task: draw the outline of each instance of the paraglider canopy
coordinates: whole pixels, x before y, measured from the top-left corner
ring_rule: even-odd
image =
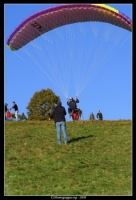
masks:
[[[107,71],[112,65],[112,63],[119,62],[118,55],[123,51],[125,58],[128,54],[124,54],[127,52],[128,46],[125,46],[121,51],[121,46],[131,37],[132,29],[132,21],[126,16],[119,11],[110,6],[102,4],[64,4],[45,9],[34,14],[33,14],[25,20],[21,22],[13,32],[8,39],[7,44],[10,49],[15,51],[11,51],[12,56],[16,55],[15,60],[22,64],[28,74],[30,67],[36,74],[36,81],[39,75],[43,79],[48,87],[54,87],[64,95],[68,101],[69,96],[77,97],[90,83],[103,68],[107,65]],[[29,5],[29,13],[30,11],[32,5]],[[6,51],[10,53],[9,49]],[[117,65],[114,66],[115,70]],[[129,40],[129,46],[131,45]],[[111,58],[113,59],[111,63]],[[126,47],[126,51],[124,51]],[[119,71],[120,67],[118,67]]]
[[[96,21],[109,23],[127,30],[131,32],[132,30],[132,21],[125,15],[119,11],[111,7],[104,4],[64,4],[66,5],[61,5],[46,9],[42,11],[36,13],[32,15],[22,22],[13,32],[10,36],[7,41],[7,46],[12,50],[17,50],[24,46],[25,45],[39,36],[58,27],[68,24],[76,23],[79,22]]]

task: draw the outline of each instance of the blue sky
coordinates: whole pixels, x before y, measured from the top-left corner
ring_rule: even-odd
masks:
[[[4,9],[4,23],[5,27],[4,32],[4,90],[4,101],[11,107],[13,101],[15,101],[19,107],[19,114],[27,113],[26,107],[35,92],[48,88],[52,89],[54,93],[60,97],[63,105],[67,111],[66,97],[75,97],[77,94],[80,101],[78,105],[83,111],[82,119],[85,120],[89,119],[90,112],[93,112],[96,116],[98,109],[102,112],[105,120],[132,119],[132,33],[112,25],[102,25],[102,23],[92,24],[91,28],[92,32],[88,32],[90,25],[84,23],[83,25],[71,25],[67,28],[63,27],[59,29],[44,34],[44,40],[42,37],[36,40],[15,52],[11,51],[6,45],[7,39],[16,27],[24,20],[31,15],[48,7],[54,6],[56,4],[5,4]],[[132,19],[132,4],[107,4],[120,11]],[[42,62],[41,52],[45,53],[45,49],[39,50],[42,46],[42,38],[47,46],[45,59],[45,63]],[[61,68],[63,74],[62,81],[60,76],[56,77],[54,76],[57,71],[57,74]],[[23,52],[33,53],[34,59],[37,54],[36,60],[33,60]],[[48,70],[41,70],[44,64],[48,67]],[[66,119],[71,120],[67,114]],[[34,44],[34,50],[30,49]],[[67,35],[68,31],[72,36]],[[62,89],[65,85],[65,91]],[[80,30],[80,34],[76,31]]]

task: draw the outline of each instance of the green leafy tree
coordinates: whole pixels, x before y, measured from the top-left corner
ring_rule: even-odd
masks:
[[[55,95],[55,93],[50,89],[44,89],[39,92],[35,92],[32,98],[31,98],[29,103],[27,107],[26,107],[28,111],[27,113],[28,115],[28,119],[31,120],[46,120],[48,119],[51,112],[55,106],[55,105],[60,99],[60,97]]]

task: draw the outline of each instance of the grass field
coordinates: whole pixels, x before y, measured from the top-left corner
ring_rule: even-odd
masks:
[[[56,195],[66,195],[70,196],[71,195],[96,196],[101,195],[105,196],[110,195],[115,195],[132,196],[132,120],[102,121],[91,121],[76,121],[75,123],[67,122],[67,129],[69,140],[69,145],[64,144],[60,145],[57,144],[56,131],[53,121],[39,122],[41,121],[5,121],[5,180],[4,185],[5,195],[49,195],[47,196]],[[62,136],[62,142],[63,140],[63,134]]]

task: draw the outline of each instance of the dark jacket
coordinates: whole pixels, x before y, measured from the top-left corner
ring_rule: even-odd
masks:
[[[18,111],[18,107],[17,104],[13,104],[15,105],[11,107],[15,109],[15,111]]]
[[[5,112],[7,112],[7,106],[5,104]]]
[[[62,106],[58,106],[55,108],[54,109],[50,116],[51,120],[53,118],[56,124],[57,121],[58,122],[65,121],[65,115],[67,114],[65,108]]]
[[[96,114],[98,115],[96,117],[101,120],[103,119],[103,116],[101,112]]]
[[[74,109],[78,106],[75,104],[80,102],[79,101],[77,98],[76,100],[68,101],[67,102],[67,106],[68,104],[69,108]]]

